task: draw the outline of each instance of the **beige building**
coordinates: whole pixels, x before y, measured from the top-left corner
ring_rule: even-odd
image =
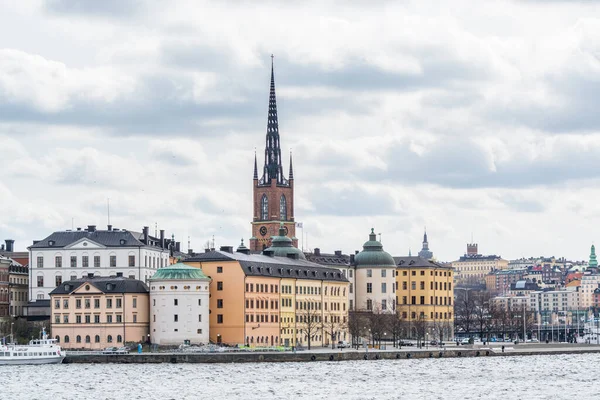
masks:
[[[149,291],[147,286],[141,281],[120,276],[114,277],[97,277],[89,276],[85,278],[64,282],[50,293],[51,303],[51,328],[52,334],[59,342],[63,348],[70,348],[101,349],[111,346],[121,346],[128,342],[140,343],[149,340]]]
[[[452,262],[452,266],[455,272],[455,284],[460,285],[477,285],[486,283],[485,277],[491,272],[497,270],[504,270],[508,268],[508,260],[504,260],[500,256],[492,255],[485,256],[478,254],[467,254]]]
[[[16,317],[21,317],[25,315],[25,310],[28,303],[29,270],[27,266],[24,266],[14,260],[9,269],[9,279],[10,301],[10,315]]]
[[[594,290],[600,287],[600,275],[585,274],[581,277],[580,298],[580,306],[587,308],[594,306]]]

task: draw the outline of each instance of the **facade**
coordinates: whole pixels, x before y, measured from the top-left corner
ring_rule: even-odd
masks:
[[[97,230],[93,224],[84,230],[80,229],[55,232],[43,240],[36,241],[29,248],[29,298],[33,301],[48,299],[51,291],[65,281],[86,277],[91,273],[98,277],[108,277],[119,273],[126,277],[147,282],[157,269],[169,265],[169,247],[180,246],[165,238],[163,229],[158,239],[149,235],[148,227],[144,227],[141,233],[114,228],[110,225],[104,230]]]
[[[415,330],[420,323],[424,324],[426,332],[428,332],[430,337],[436,337],[443,341],[453,337],[454,328],[453,281],[453,272],[452,267],[443,265],[418,257],[394,257],[397,266],[395,278],[396,282],[396,301],[401,320],[407,321],[411,327],[411,336],[416,336]]]
[[[418,256],[424,259],[430,260],[433,259],[433,254],[429,249],[427,234],[425,230],[424,235],[423,242],[421,251],[419,251]]]
[[[13,260],[13,261],[9,268],[9,299],[10,303],[9,307],[10,315],[16,317],[22,317],[26,315],[26,309],[28,302],[29,273],[28,268]]]
[[[477,249],[477,244],[469,244],[467,247],[467,254],[452,262],[452,266],[455,272],[455,284],[467,286],[485,284],[485,277],[491,272],[495,270],[504,270],[508,268],[508,261],[503,259],[499,256],[493,255],[484,256],[476,253]]]
[[[516,283],[518,281],[523,280],[528,273],[526,269],[509,269],[505,270],[495,270],[488,273],[485,277],[486,290],[495,293],[499,293],[506,294],[512,284]]]
[[[593,296],[596,289],[600,287],[600,275],[592,274],[584,274],[581,278],[581,294],[580,301],[582,307],[588,308],[593,306]]]
[[[250,250],[241,245],[234,253],[232,247],[223,246],[220,250],[197,255],[186,260],[186,264],[201,268],[212,280],[210,284],[210,342],[233,344],[243,344],[253,347],[307,345],[310,337],[311,346],[329,345],[333,337],[337,340],[347,340],[348,292],[348,281],[338,269],[326,268],[293,255],[286,257],[275,256],[272,251],[266,251],[262,254],[250,254]]]
[[[271,245],[271,237],[277,236],[280,224],[284,226],[286,236],[290,238],[294,246],[298,248],[298,241],[295,236],[294,203],[294,180],[291,153],[288,178],[284,177],[281,153],[273,65],[272,66],[266,141],[264,157],[264,165],[262,169],[262,174],[259,178],[256,155],[254,162],[253,189],[253,209],[252,236],[250,240],[250,251],[261,251]]]
[[[536,311],[537,297],[533,297],[529,295],[525,296],[499,296],[495,297],[491,300],[496,308],[501,309],[507,311],[515,311],[515,312],[524,310],[531,311]]]
[[[383,250],[382,244],[376,240],[376,235],[372,228],[368,241],[363,244],[363,250],[359,253],[355,255],[353,268],[354,272],[351,282],[355,285],[351,294],[354,303],[352,309],[357,311],[378,312],[395,312],[395,279],[396,265],[392,256]]]
[[[191,344],[207,344],[209,340],[209,307],[210,295],[209,291],[210,279],[203,273],[202,269],[181,263],[159,269],[150,280],[150,339],[152,343],[160,345],[178,345],[187,341]]]
[[[9,308],[9,268],[12,263],[11,259],[1,256],[0,257],[0,319],[10,317]]]
[[[114,277],[88,277],[64,282],[50,293],[51,313],[51,333],[59,342],[63,348],[103,349],[109,346],[120,346],[128,342],[146,342],[149,338],[149,292],[146,284],[138,280],[118,276]]]
[[[576,290],[554,290],[550,291],[531,292],[531,304],[535,307],[539,317],[540,324],[547,324],[564,323],[565,319],[575,311],[579,310],[583,307],[580,301],[580,292]]]

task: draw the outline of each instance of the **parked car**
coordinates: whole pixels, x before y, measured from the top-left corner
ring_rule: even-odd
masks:
[[[465,344],[470,344],[470,338],[463,338],[462,340],[461,338],[460,344],[467,345]]]
[[[347,348],[351,347],[351,344],[349,342],[345,341],[339,341],[337,345],[338,348]]]
[[[399,346],[413,346],[415,345],[411,342],[407,341],[399,341]]]
[[[431,342],[430,340],[430,345],[435,346],[437,346],[439,344],[437,340],[432,340]]]
[[[107,347],[109,348],[105,348],[102,352],[104,354],[128,354],[129,352],[128,348],[124,347],[116,348],[118,347]]]

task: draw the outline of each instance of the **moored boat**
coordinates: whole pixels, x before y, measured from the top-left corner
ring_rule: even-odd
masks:
[[[55,339],[49,339],[46,334],[45,330],[43,330],[41,339],[31,340],[28,345],[9,344],[0,346],[0,365],[44,364],[52,364],[61,363],[65,357],[65,353],[57,343]]]

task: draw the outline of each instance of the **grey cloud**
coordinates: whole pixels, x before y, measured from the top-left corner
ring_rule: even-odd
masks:
[[[393,198],[386,193],[371,193],[360,187],[345,188],[340,190],[336,190],[327,185],[320,185],[312,188],[310,195],[314,207],[321,215],[344,216],[357,216],[366,215],[370,216],[383,215],[389,215],[397,213]],[[311,215],[306,209],[303,213],[306,215]]]
[[[58,14],[71,14],[91,16],[114,17],[130,17],[137,14],[145,8],[143,1],[137,0],[73,0],[46,0],[44,6],[47,12]]]
[[[498,199],[513,211],[522,212],[537,213],[544,212],[545,208],[544,204],[534,199],[523,198],[523,196],[519,196],[508,194],[504,194]]]

